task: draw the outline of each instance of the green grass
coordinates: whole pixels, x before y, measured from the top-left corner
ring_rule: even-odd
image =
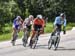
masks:
[[[12,35],[12,24],[5,24],[5,27],[2,29],[4,29],[2,34],[0,34],[0,41],[3,41],[10,40]],[[22,31],[20,32],[19,33],[19,37],[21,37],[23,33]]]
[[[53,31],[53,23],[47,23],[45,29],[45,33],[49,33]],[[71,30],[73,26],[74,27],[75,27],[75,23],[68,23],[66,29],[67,30]]]
[[[5,24],[4,31],[3,29],[4,33],[2,34],[0,34],[0,41],[4,41],[9,40],[11,39],[12,31],[12,24]],[[53,31],[53,23],[47,23],[45,29],[44,28],[45,33],[49,33]],[[75,27],[75,23],[68,23],[66,28],[67,30],[71,30],[74,25]],[[19,37],[21,37],[23,33],[22,30],[19,34]]]
[[[46,33],[52,32],[53,28],[53,24],[51,23],[47,23],[45,28],[44,31]]]

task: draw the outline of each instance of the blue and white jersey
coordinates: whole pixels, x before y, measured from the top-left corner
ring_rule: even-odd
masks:
[[[58,24],[60,25],[64,24],[62,25],[66,26],[66,19],[65,18],[63,19],[59,16],[58,16],[55,18],[54,25]]]
[[[19,29],[20,23],[17,19],[14,19],[13,23],[13,27],[17,29]]]

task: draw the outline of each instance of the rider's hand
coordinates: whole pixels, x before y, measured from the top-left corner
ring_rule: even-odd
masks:
[[[63,34],[66,34],[65,25],[63,28]]]
[[[63,34],[66,34],[66,31],[64,29]]]

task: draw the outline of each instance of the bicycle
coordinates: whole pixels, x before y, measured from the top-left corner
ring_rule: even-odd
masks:
[[[30,46],[30,48],[35,49],[35,48],[37,44],[39,35],[40,29],[38,28],[37,32],[34,37],[33,36],[32,42]]]
[[[28,29],[26,29],[26,31],[24,33],[23,40],[22,38],[23,45],[25,48],[28,40],[28,36],[29,38],[30,33]]]
[[[52,45],[54,45],[54,50],[57,50],[60,40],[60,31],[61,30],[57,29],[55,35],[51,36],[48,42],[48,49],[51,49]]]

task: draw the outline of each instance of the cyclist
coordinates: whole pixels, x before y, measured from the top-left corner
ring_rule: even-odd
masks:
[[[37,17],[33,20],[32,31],[33,29],[32,34],[30,41],[30,45],[29,43],[30,47],[33,42],[32,41],[32,40],[34,36],[37,32],[38,29],[42,30],[41,32],[40,30],[39,36],[41,34],[43,30],[45,25],[45,23],[43,19],[42,20],[42,15],[37,15]]]
[[[54,36],[57,28],[61,31],[61,27],[63,24],[64,35],[66,32],[65,33],[66,22],[66,18],[64,13],[61,13],[60,15],[55,18],[54,25],[54,30],[51,35],[53,36],[53,34]]]
[[[21,17],[19,16],[18,16],[14,19],[13,23],[13,27],[12,38],[11,43],[12,43],[17,40],[15,39],[18,37],[15,37],[15,34],[19,34],[17,33],[19,32],[21,27],[22,27],[22,23],[23,21]]]
[[[26,33],[24,32],[28,31],[27,39],[28,41],[28,37],[30,36],[30,34],[32,23],[34,18],[33,15],[29,15],[29,17],[24,20],[23,25],[23,32]],[[23,39],[24,41],[25,37],[23,37]]]

